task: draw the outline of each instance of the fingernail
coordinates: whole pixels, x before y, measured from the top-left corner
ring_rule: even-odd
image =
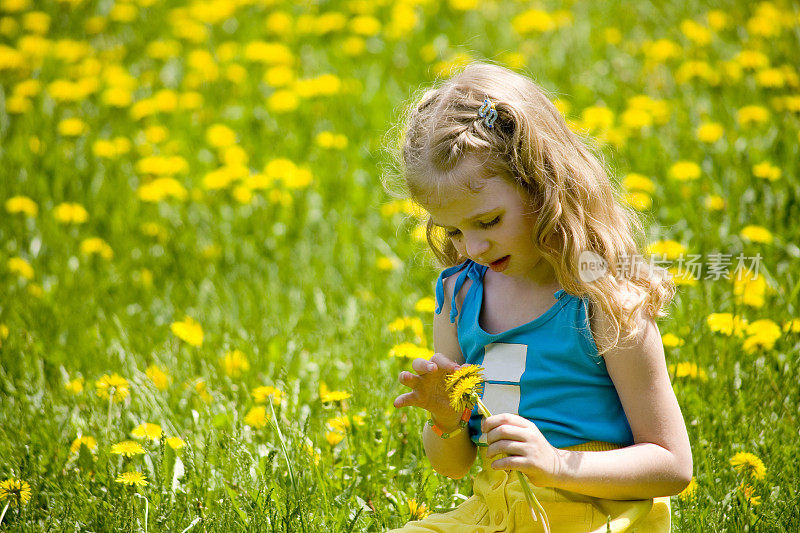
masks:
[[[429,363],[428,365],[428,369],[429,371],[433,371],[435,367],[436,366],[432,363]]]

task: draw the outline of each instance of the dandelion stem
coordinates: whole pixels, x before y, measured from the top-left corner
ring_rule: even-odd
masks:
[[[271,401],[267,402],[270,406],[272,414],[272,419],[279,438],[279,442],[281,446],[284,456],[286,460],[292,486],[295,492],[297,491],[293,470],[284,441],[284,438],[280,429],[274,407]]]
[[[0,524],[2,524],[2,521],[10,504],[10,500],[9,503],[8,501],[3,509],[2,513],[0,513]]]
[[[113,402],[113,398],[115,390],[112,388],[109,392],[109,400],[107,414],[107,422],[105,430],[106,436],[107,441],[109,433],[111,420],[111,414]]]
[[[542,519],[542,524],[545,533],[550,533],[549,521],[545,512],[541,504],[533,493],[526,476],[521,471],[516,471],[516,473],[532,515],[534,521],[538,521],[537,511]],[[493,416],[488,409],[477,394],[473,394],[473,399],[476,402],[481,413],[486,418]]]

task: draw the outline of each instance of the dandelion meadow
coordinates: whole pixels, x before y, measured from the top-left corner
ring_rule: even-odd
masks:
[[[0,0],[0,524],[3,531],[380,531],[461,503],[472,491],[469,477],[455,482],[433,473],[421,447],[422,411],[393,409],[398,373],[414,358],[432,355],[433,280],[439,271],[424,241],[424,221],[417,205],[388,193],[380,178],[390,176],[399,116],[415,91],[473,59],[488,60],[530,75],[547,90],[573,129],[593,139],[625,201],[640,213],[647,233],[642,249],[672,273],[679,291],[660,327],[673,383],[692,440],[695,479],[673,502],[674,531],[799,531],[797,447],[800,411],[800,229],[800,9],[795,2],[532,2],[399,0],[300,2],[261,0]]]

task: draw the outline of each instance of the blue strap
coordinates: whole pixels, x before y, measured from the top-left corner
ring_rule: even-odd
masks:
[[[442,309],[444,298],[444,294],[443,279],[463,270],[457,278],[453,292],[451,304],[450,319],[451,323],[455,323],[458,312],[456,306],[456,296],[468,277],[475,282],[480,282],[482,277],[482,270],[478,264],[470,260],[467,260],[460,264],[446,269],[442,272],[437,280],[435,291],[436,297],[436,314],[440,314]]]

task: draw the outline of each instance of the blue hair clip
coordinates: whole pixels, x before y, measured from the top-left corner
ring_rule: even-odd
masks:
[[[493,128],[494,123],[498,117],[498,114],[494,103],[487,98],[486,98],[478,112],[478,117],[483,119],[484,124],[489,128]]]

